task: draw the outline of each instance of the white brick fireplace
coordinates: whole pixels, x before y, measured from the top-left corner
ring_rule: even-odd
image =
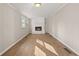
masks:
[[[44,34],[45,32],[45,21],[44,17],[35,17],[37,18],[33,18],[31,24],[32,22],[32,34]]]

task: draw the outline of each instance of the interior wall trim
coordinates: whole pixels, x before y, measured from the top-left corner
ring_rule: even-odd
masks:
[[[56,39],[60,42],[70,50],[75,53],[75,54],[79,56],[79,53],[72,48],[61,40],[61,39],[53,34],[47,33]]]
[[[0,57],[1,56],[11,48],[20,41],[25,37],[29,35],[30,34],[26,34],[24,35],[19,39],[12,44],[3,51],[0,53]]]

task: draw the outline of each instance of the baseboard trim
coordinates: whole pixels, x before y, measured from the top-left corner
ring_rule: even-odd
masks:
[[[11,48],[20,41],[25,37],[29,35],[30,34],[26,34],[23,36],[12,44],[10,46],[0,53],[0,57],[1,56]]]
[[[77,52],[68,45],[62,41],[61,40],[58,36],[57,38],[54,34],[47,33],[50,35],[55,38],[65,46],[75,53],[75,54],[79,56],[79,53]]]

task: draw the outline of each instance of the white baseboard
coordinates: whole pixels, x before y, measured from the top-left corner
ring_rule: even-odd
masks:
[[[23,36],[22,37],[12,44],[10,46],[0,53],[0,57],[2,55],[12,47],[21,40],[27,35],[29,34],[27,34]]]
[[[61,40],[61,38],[57,37],[53,34],[52,34],[48,33],[55,38],[60,42],[67,47],[72,51],[79,56],[79,53],[77,52],[68,45]]]

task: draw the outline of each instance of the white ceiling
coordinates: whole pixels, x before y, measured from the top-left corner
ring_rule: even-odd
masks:
[[[35,17],[47,17],[52,14],[54,14],[61,8],[66,4],[60,3],[42,3],[41,7],[38,8],[33,5],[33,3],[12,3],[14,4],[10,4],[13,6],[23,13],[24,14],[30,18]]]

